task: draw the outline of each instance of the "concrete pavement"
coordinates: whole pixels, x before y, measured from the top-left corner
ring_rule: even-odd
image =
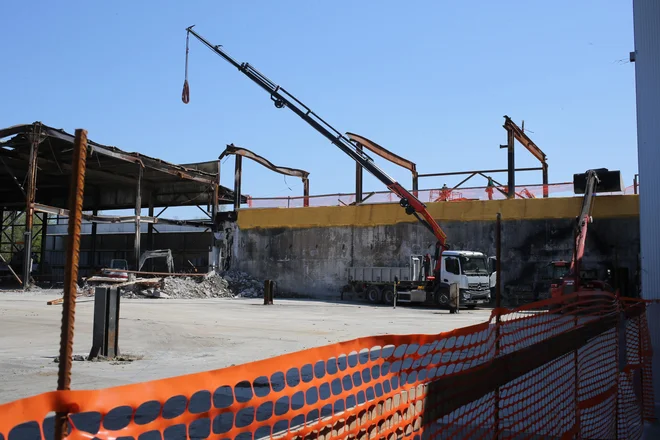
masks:
[[[103,388],[221,368],[313,347],[366,336],[384,334],[437,333],[482,322],[489,318],[490,310],[463,311],[453,315],[444,310],[404,307],[373,306],[364,304],[336,303],[301,300],[276,300],[274,305],[264,307],[261,300],[237,299],[176,300],[172,299],[122,299],[119,333],[121,354],[141,358],[132,362],[73,362],[72,389],[88,389]],[[14,293],[0,292],[0,384],[0,403],[56,389],[58,364],[53,362],[59,351],[60,326],[62,305],[46,305],[46,301],[61,296],[59,292]],[[93,299],[80,297],[76,307],[74,355],[88,356],[92,342]]]

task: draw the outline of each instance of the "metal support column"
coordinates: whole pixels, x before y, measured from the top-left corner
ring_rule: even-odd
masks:
[[[147,236],[148,246],[149,250],[154,250],[153,229],[153,223],[149,223],[148,226],[148,238]],[[148,198],[148,216],[153,218],[154,214],[153,196],[153,192],[150,192]]]
[[[309,179],[304,177],[303,182],[303,187],[304,203],[303,207],[308,207],[309,205],[310,188]]]
[[[93,272],[95,270],[97,258],[96,257],[97,233],[97,222],[92,222],[91,229],[91,235],[90,252],[88,256],[88,265],[89,269]],[[98,209],[93,209],[93,215],[96,216],[98,215]]]
[[[32,264],[32,231],[34,219],[34,205],[36,193],[37,162],[38,156],[38,149],[41,138],[41,123],[34,123],[31,135],[31,145],[27,175],[26,210],[26,220],[24,234],[24,245],[23,286],[24,290],[30,286],[30,275]]]
[[[48,217],[48,213],[42,213],[42,218],[41,241],[41,245],[39,263],[39,272],[41,276],[45,275],[44,266],[47,244],[47,239]]]
[[[99,355],[110,358],[113,358],[119,355],[118,338],[119,315],[120,309],[120,293],[118,288],[99,287],[95,288],[94,306],[93,339],[89,359],[97,358]]]
[[[356,191],[356,196],[355,203],[358,204],[363,201],[363,173],[362,166],[358,163],[356,163],[356,176],[355,180],[356,188],[355,193]],[[363,148],[361,144],[356,144],[356,148],[359,152],[363,152]]]
[[[135,208],[135,226],[134,249],[135,266],[135,270],[139,270],[139,263],[141,251],[141,224],[140,220],[141,212],[142,201],[141,194],[141,182],[143,174],[143,169],[141,164],[138,164],[138,176],[136,189]]]
[[[91,236],[90,251],[88,255],[87,265],[92,272],[92,274],[99,260],[96,254],[97,248],[97,223],[92,221],[91,230]],[[100,200],[100,188],[96,187],[94,191],[93,202],[93,208],[92,213],[94,216],[98,216],[99,212],[98,208]]]
[[[514,143],[515,139],[512,131],[508,129],[507,134],[507,151],[508,173],[508,198],[515,198],[515,166]]]
[[[419,174],[416,172],[414,172],[412,178],[412,186],[413,194],[415,197],[419,197],[418,192],[419,191],[418,184]]]
[[[234,209],[237,210],[240,208],[241,196],[241,186],[242,164],[242,156],[236,154],[235,159],[235,165],[234,188]]]
[[[214,184],[211,199],[211,220],[212,228],[211,226],[210,260],[208,266],[208,271],[219,271],[218,262],[219,260],[218,255],[220,251],[217,245],[216,235],[220,229],[218,220],[219,204],[219,197],[221,161],[217,160],[217,180]]]
[[[542,166],[542,171],[543,191],[543,195],[544,199],[549,197],[548,178],[548,167],[547,163],[543,163]]]
[[[153,234],[154,228],[153,223],[150,222],[148,225],[147,245],[149,250],[155,250],[154,242],[154,238]],[[154,207],[153,202],[154,196],[154,192],[150,190],[148,197],[148,216],[153,218],[154,214]],[[153,259],[149,259],[149,270],[153,272],[154,268]]]

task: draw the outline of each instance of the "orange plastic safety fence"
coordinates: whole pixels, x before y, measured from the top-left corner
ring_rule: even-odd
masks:
[[[644,419],[652,419],[651,350],[645,313],[646,303],[602,293],[568,295],[565,302],[548,300],[513,309],[496,309],[488,322],[436,335],[392,335],[362,338],[229,368],[173,378],[94,391],[51,392],[0,406],[0,439],[52,438],[52,412],[65,411],[71,412],[69,439],[98,438],[168,439],[183,438],[259,439],[264,438],[412,438],[493,438],[495,432],[502,438],[558,438],[577,434],[581,438],[640,438]]]
[[[293,208],[304,207],[306,199],[309,206],[343,206],[355,204],[355,194],[327,194],[305,197],[301,196],[291,197],[259,198],[249,197],[247,208]],[[496,200],[505,199],[507,188],[500,187],[501,192],[494,188],[490,191],[488,187],[472,187],[470,188],[460,188],[452,190],[438,189],[427,189],[414,192],[415,196],[421,201],[425,203],[444,201],[450,201],[455,202],[467,200]],[[398,197],[388,190],[363,194],[363,204],[398,203]],[[543,198],[544,185],[516,186],[516,198]],[[549,197],[568,197],[573,196],[573,185],[569,183],[547,184],[547,192]]]

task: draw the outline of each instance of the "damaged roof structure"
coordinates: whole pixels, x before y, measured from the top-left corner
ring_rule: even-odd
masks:
[[[149,224],[148,233],[150,237],[156,224],[187,225],[214,231],[220,205],[231,205],[235,203],[234,191],[219,184],[220,160],[179,165],[139,153],[125,151],[113,146],[104,145],[88,139],[83,209],[86,213],[82,218],[93,223],[135,223],[134,264],[140,260],[140,223]],[[47,215],[68,216],[68,192],[71,175],[75,135],[34,121],[35,123],[11,126],[0,130],[0,248],[5,238],[9,238],[10,259],[19,253],[25,263],[22,271],[23,279],[29,279],[32,250],[32,238],[37,232],[33,229],[34,213],[43,213],[41,233],[45,234]],[[198,206],[208,217],[200,221],[170,220],[159,216],[167,207]],[[16,220],[21,212],[25,212],[25,233],[23,242],[17,242],[13,233],[7,234],[4,230]],[[98,211],[127,210],[134,210],[134,216],[98,215]],[[239,195],[238,200],[247,204],[248,196]],[[96,240],[96,227],[92,227],[92,243]],[[148,208],[149,214],[145,217],[141,213],[142,208]],[[26,284],[15,274],[15,279],[27,288]],[[159,214],[154,216],[154,208],[162,208]]]
[[[138,153],[130,153],[115,147],[104,145],[88,140],[89,150],[86,168],[85,197],[83,209],[87,211],[96,210],[135,209],[137,183],[141,176],[142,207],[189,206],[212,204],[214,187],[218,186],[217,204],[233,204],[234,192],[228,188],[218,185],[219,177],[218,161],[181,165],[177,165]],[[30,165],[31,149],[36,147],[36,184],[35,203],[61,208],[66,208],[74,138],[72,134],[36,122],[32,124],[14,126],[0,130],[0,188],[0,205],[8,209],[15,208],[24,209],[26,205],[26,189]],[[242,201],[247,202],[247,197],[243,196]],[[37,142],[32,142],[37,135]]]

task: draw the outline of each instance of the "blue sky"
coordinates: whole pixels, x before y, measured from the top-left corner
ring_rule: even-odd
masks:
[[[336,0],[323,2],[283,1],[132,1],[4,2],[2,10],[5,21],[0,29],[4,62],[1,72],[4,105],[0,109],[1,126],[37,121],[72,132],[86,127],[92,140],[179,163],[215,160],[228,143],[244,146],[281,165],[309,170],[312,194],[350,192],[354,189],[354,162],[287,109],[275,109],[264,91],[191,36],[189,75],[191,103],[181,103],[185,49],[185,28],[190,25],[214,44],[221,44],[236,60],[248,62],[296,96],[342,132],[355,131],[416,162],[421,173],[506,167],[506,151],[497,147],[506,142],[503,114],[524,122],[530,136],[547,153],[551,182],[570,181],[574,173],[598,166],[621,170],[627,186],[637,171],[634,65],[627,62],[633,48],[632,3],[599,0],[567,1],[355,1]],[[303,187],[296,178],[284,178],[245,160],[243,190],[254,196],[300,195]],[[411,178],[406,171],[379,159],[381,167],[409,188]],[[537,161],[521,147],[517,147],[517,166],[537,166]],[[421,188],[436,188],[461,179],[422,179]],[[222,184],[232,185],[233,158],[223,165]],[[540,183],[540,172],[517,176],[520,183]],[[383,190],[383,185],[370,176],[365,179],[365,190]]]

